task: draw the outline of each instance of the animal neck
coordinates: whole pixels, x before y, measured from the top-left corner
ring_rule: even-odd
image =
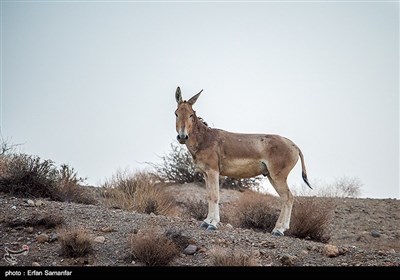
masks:
[[[205,142],[207,141],[207,135],[210,128],[208,127],[196,116],[194,123],[193,128],[188,141],[186,145],[187,145],[188,149],[193,156],[198,150],[205,146]]]

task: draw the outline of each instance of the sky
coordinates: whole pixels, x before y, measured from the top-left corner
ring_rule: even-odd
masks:
[[[171,143],[176,142],[175,119],[175,89],[181,87],[183,98],[187,100],[202,89],[204,90],[194,107],[198,115],[204,118],[209,126],[235,132],[277,134],[290,138],[301,148],[305,158],[309,180],[317,185],[331,184],[341,177],[358,178],[362,184],[361,197],[380,198],[400,198],[399,173],[399,2],[314,1],[257,2],[171,2],[161,1],[145,2],[123,1],[1,1],[1,79],[0,118],[1,136],[16,144],[21,152],[52,160],[57,164],[69,163],[88,184],[100,185],[119,170],[139,171],[149,168],[146,162],[160,163],[160,157],[169,152]],[[301,170],[299,162],[288,178],[289,186],[301,184]]]

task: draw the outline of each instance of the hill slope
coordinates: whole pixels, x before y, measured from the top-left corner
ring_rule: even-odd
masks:
[[[213,266],[212,254],[216,247],[253,256],[258,265],[265,266],[400,266],[400,201],[393,199],[335,199],[336,206],[331,225],[331,237],[329,244],[336,246],[339,252],[329,257],[327,244],[290,237],[275,237],[268,233],[257,232],[247,229],[235,228],[228,224],[222,224],[218,231],[208,232],[199,228],[200,222],[192,218],[149,215],[108,208],[102,205],[88,205],[42,200],[34,205],[21,198],[17,198],[4,194],[0,194],[0,254],[4,254],[5,247],[18,250],[24,243],[30,246],[29,254],[16,256],[18,266],[29,266],[33,265],[52,266],[90,265],[95,266],[125,266],[144,265],[140,263],[132,263],[129,252],[127,240],[130,235],[144,229],[154,227],[163,231],[167,230],[185,237],[198,248],[192,256],[182,253],[168,265],[175,266]],[[26,226],[17,222],[29,219],[33,214],[37,216],[50,214],[62,217],[65,223],[60,227],[68,229],[80,227],[86,229],[93,239],[97,237],[93,254],[84,258],[66,258],[60,255],[59,227],[46,229],[39,226]],[[191,184],[180,186],[168,186],[168,191],[173,194],[178,201],[197,200],[206,200],[205,189]],[[221,204],[233,202],[241,196],[240,192],[222,189],[221,194]],[[2,257],[0,266],[10,266]],[[43,240],[39,236],[43,233],[47,234]]]

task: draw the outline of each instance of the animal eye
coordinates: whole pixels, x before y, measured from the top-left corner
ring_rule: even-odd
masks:
[[[192,113],[189,117],[189,118],[193,118],[193,114]]]

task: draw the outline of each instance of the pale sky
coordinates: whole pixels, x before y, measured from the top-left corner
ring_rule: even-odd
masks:
[[[90,184],[99,185],[119,169],[141,170],[149,167],[143,162],[160,162],[160,157],[169,151],[171,142],[176,141],[175,120],[175,89],[180,86],[185,100],[204,89],[193,109],[213,127],[236,132],[278,134],[291,139],[302,149],[310,181],[331,183],[342,176],[358,178],[363,184],[362,197],[399,199],[399,2],[372,2],[205,2],[55,1],[1,1],[1,136],[15,143],[22,143],[20,151],[72,166]],[[301,171],[299,163],[289,177],[289,185],[301,184]]]

